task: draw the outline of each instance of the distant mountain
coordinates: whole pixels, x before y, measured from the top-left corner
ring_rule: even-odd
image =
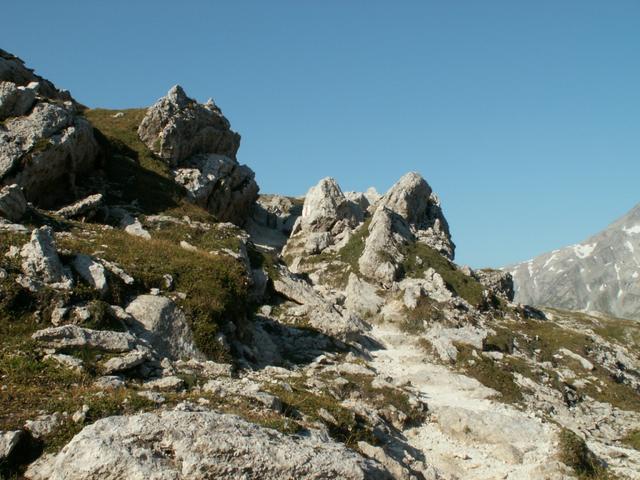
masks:
[[[528,261],[504,268],[512,273],[516,289],[515,300],[526,304],[550,306],[574,310],[595,311],[608,313],[618,317],[640,320],[640,203],[624,216],[599,233],[581,243],[547,253]]]

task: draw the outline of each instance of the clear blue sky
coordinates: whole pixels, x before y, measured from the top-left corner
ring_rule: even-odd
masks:
[[[495,266],[519,260],[580,240],[599,230],[640,201],[640,0],[540,0],[378,1],[374,0],[272,1],[49,1],[4,1],[0,47],[15,53],[42,74],[91,107],[121,108],[150,105],[177,82],[201,102],[212,96],[243,137],[238,159],[254,168],[262,191],[298,195],[324,176],[335,176],[345,190],[361,190],[373,185],[383,192],[406,171],[419,170],[441,197],[458,249],[457,262],[478,266]]]

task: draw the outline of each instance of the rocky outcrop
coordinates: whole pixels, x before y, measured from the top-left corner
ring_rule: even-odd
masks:
[[[301,216],[297,219],[292,231],[290,239],[282,253],[298,256],[308,254],[319,254],[329,247],[339,243],[364,219],[364,212],[359,205],[347,199],[334,178],[326,177],[309,190],[305,197]]]
[[[56,213],[58,215],[68,219],[80,219],[89,220],[95,217],[99,211],[105,209],[104,202],[104,196],[99,193],[88,196],[78,201],[59,209]]]
[[[140,295],[127,306],[126,311],[133,319],[132,324],[133,331],[141,338],[150,343],[161,356],[176,360],[182,358],[189,358],[204,359],[204,355],[198,351],[193,342],[193,335],[184,314],[174,302],[166,297],[150,295]]]
[[[51,82],[35,74],[33,70],[26,67],[23,61],[19,58],[1,49],[0,50],[0,82],[10,82],[18,86],[26,87],[30,84],[34,83],[38,84],[37,90],[40,95],[53,99],[63,101],[69,101],[73,100],[69,92],[65,90],[60,90]]]
[[[64,325],[64,326],[49,328],[37,331],[32,336],[33,339],[51,348],[57,349],[76,348],[88,347],[109,352],[127,352],[133,349],[136,343],[136,339],[132,334],[125,332],[95,330],[84,328],[74,325]]]
[[[213,213],[221,221],[230,221],[241,225],[249,215],[252,207],[257,197],[259,189],[254,179],[255,174],[247,165],[239,165],[237,161],[225,156],[216,154],[195,155],[174,170],[174,180],[186,189],[189,200]]]
[[[259,188],[255,181],[254,172],[247,166],[238,164],[236,156],[240,143],[240,136],[231,130],[229,123],[220,110],[211,100],[203,105],[188,97],[180,86],[174,86],[165,97],[149,108],[138,129],[139,138],[157,155],[168,163],[172,168],[176,182],[185,187],[189,200],[207,209],[221,221],[229,221],[240,225],[244,224],[257,197]]]
[[[57,90],[51,83],[37,76],[18,59],[0,50],[0,122],[0,176],[0,184],[18,184],[23,188],[26,198],[37,205],[46,208],[74,199],[78,192],[78,178],[93,171],[97,163],[99,148],[93,134],[93,128],[87,120],[78,115],[79,106],[73,101],[68,93]]]
[[[22,258],[22,270],[24,274],[24,283],[28,285],[32,290],[38,289],[41,284],[47,285],[54,288],[69,289],[73,283],[73,279],[68,268],[64,267],[58,255],[53,237],[53,230],[49,227],[42,227],[32,231],[30,242],[24,245],[19,253]]]
[[[448,225],[441,208],[439,199],[433,192],[429,185],[418,173],[410,172],[402,177],[382,198],[377,205],[377,209],[385,208],[397,214],[405,220],[411,228],[417,240],[433,248],[451,260],[454,258],[455,246],[451,239]]]
[[[108,471],[108,477],[114,480],[140,478],[199,480],[214,478],[235,478],[269,480],[289,478],[303,479],[386,480],[392,478],[381,465],[366,459],[342,445],[318,436],[289,436],[249,423],[234,416],[208,412],[163,412],[143,414],[129,417],[112,417],[101,420],[87,427],[79,434],[56,456],[46,457],[30,466],[25,475],[30,480],[103,480]]]
[[[177,85],[170,89],[167,95],[150,107],[140,125],[138,131],[140,138],[153,152],[172,166],[176,166],[196,154],[214,153],[235,159],[240,143],[240,135],[230,129],[230,123],[223,115],[220,109],[210,100],[205,104],[200,104],[187,96],[181,86]]]
[[[18,222],[26,212],[27,208],[27,203],[21,188],[18,185],[14,184],[5,187],[0,190],[0,216],[14,222]]]
[[[640,204],[624,216],[599,233],[581,243],[550,252],[525,262],[503,268],[512,274],[515,286],[515,301],[526,304],[542,306],[550,306],[572,310],[597,311],[624,318],[640,320]]]
[[[484,287],[495,294],[500,296],[509,301],[513,301],[514,297],[514,284],[512,275],[507,272],[496,270],[486,269],[484,270],[475,270],[472,274]]]

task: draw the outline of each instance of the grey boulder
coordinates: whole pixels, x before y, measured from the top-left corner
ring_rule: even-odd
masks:
[[[24,476],[32,480],[114,480],[137,479],[172,480],[202,480],[216,478],[254,480],[310,479],[379,480],[392,478],[387,471],[375,461],[366,459],[341,444],[315,436],[289,436],[245,421],[236,416],[209,412],[174,412],[148,413],[127,417],[121,416],[105,418],[86,427],[77,435],[55,456],[46,456],[31,465]]]

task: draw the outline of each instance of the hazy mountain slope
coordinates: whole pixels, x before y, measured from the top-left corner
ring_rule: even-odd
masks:
[[[552,306],[566,309],[599,311],[625,318],[640,319],[640,204],[604,230],[581,243],[545,254],[523,263],[506,267],[513,275],[516,290],[515,301],[527,304]]]

